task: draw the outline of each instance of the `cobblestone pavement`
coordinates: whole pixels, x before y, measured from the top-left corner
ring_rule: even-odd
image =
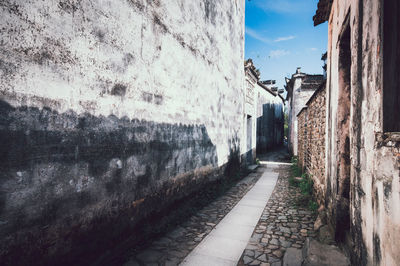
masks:
[[[263,167],[259,167],[255,172],[250,174],[225,193],[225,194],[214,201],[188,220],[163,237],[154,241],[148,245],[146,249],[142,250],[133,250],[129,259],[125,264],[126,266],[137,265],[178,265],[205,237],[219,222],[253,186],[263,173]]]
[[[283,166],[279,165],[276,169],[280,174],[275,188],[252,235],[246,248],[243,253],[238,265],[261,265],[265,266],[269,265],[274,266],[282,265],[282,260],[285,250],[290,247],[301,249],[307,236],[314,238],[315,234],[313,227],[316,217],[316,215],[307,209],[300,207],[296,207],[295,200],[301,196],[299,188],[289,186],[288,178],[290,173],[288,164]]]

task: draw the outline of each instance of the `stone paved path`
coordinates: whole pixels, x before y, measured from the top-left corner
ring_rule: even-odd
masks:
[[[281,165],[277,164],[276,170],[280,173],[276,187],[269,201],[266,206],[249,242],[243,253],[238,265],[261,265],[265,266],[269,265],[274,266],[282,265],[282,258],[286,249],[290,247],[301,249],[307,236],[314,237],[315,233],[313,227],[316,217],[312,212],[305,208],[297,207],[295,203],[297,198],[301,196],[299,188],[289,186],[288,178],[290,173],[288,165]]]
[[[181,265],[186,266],[219,265],[235,266],[237,263],[251,236],[255,226],[259,220],[264,208],[274,189],[278,175],[269,169],[265,169],[261,177],[256,183],[237,204],[212,231],[185,259]]]
[[[177,265],[201,242],[222,219],[253,186],[260,177],[263,172],[262,166],[253,173],[251,173],[220,197],[174,230],[163,237],[152,242],[145,249],[137,250],[132,250],[129,260],[125,264],[126,266],[137,265]]]

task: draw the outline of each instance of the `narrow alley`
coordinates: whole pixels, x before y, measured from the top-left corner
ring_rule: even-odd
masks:
[[[307,238],[312,239],[318,239],[314,226],[317,211],[310,210],[302,201],[302,194],[299,188],[289,185],[292,164],[286,148],[280,148],[275,151],[260,156],[259,166],[206,206],[168,232],[144,243],[141,248],[125,248],[123,253],[119,252],[121,248],[115,247],[116,254],[109,254],[97,261],[96,265],[119,264],[127,266],[152,265],[262,265],[300,265],[304,260],[302,252]],[[332,246],[325,246],[326,251],[332,253],[330,258],[332,265],[350,265],[345,256]],[[284,255],[287,249],[291,250],[284,260]],[[321,261],[314,262],[306,265],[318,265]],[[344,260],[336,259],[336,255],[343,256]]]

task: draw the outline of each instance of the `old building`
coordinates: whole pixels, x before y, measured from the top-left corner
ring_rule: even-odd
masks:
[[[252,146],[253,152],[253,156],[255,156],[255,152],[262,153],[270,150],[283,144],[284,110],[284,99],[280,94],[284,90],[278,91],[278,87],[275,87],[275,81],[271,80],[265,81],[260,81],[260,74],[253,64],[252,60],[248,59],[245,63],[246,82],[247,92],[248,95],[252,95],[252,100],[246,100],[246,115],[247,121],[251,121],[252,125],[251,130],[255,133],[251,135],[253,142]]]
[[[256,142],[257,130],[256,126],[257,121],[256,114],[258,101],[256,96],[257,94],[257,83],[259,79],[260,73],[255,67],[251,59],[246,60],[244,65],[245,75],[245,97],[243,119],[243,124],[245,125],[243,128],[243,135],[246,136],[244,143],[242,143],[242,148],[246,151],[245,158],[241,159],[249,164],[254,164],[256,157],[256,150],[257,140]]]
[[[99,1],[21,1],[9,0],[0,2],[0,96],[0,169],[0,260],[3,264],[26,265],[33,261],[66,264],[73,259],[107,245],[132,228],[144,217],[237,169],[241,155],[247,152],[240,147],[246,140],[243,120],[244,48],[244,1],[148,1],[140,0],[118,1],[105,0]],[[255,116],[250,124],[255,125]]]
[[[400,97],[400,1],[384,0],[320,0],[314,20],[315,26],[328,20],[328,41],[326,95],[326,143],[325,196],[324,203],[331,226],[335,233],[336,239],[346,247],[354,265],[398,265],[400,261]]]
[[[300,68],[297,68],[296,72],[290,78],[286,78],[286,83],[285,88],[287,92],[287,96],[286,99],[288,103],[288,146],[289,150],[292,154],[297,156],[298,152],[298,141],[297,137],[298,133],[298,126],[297,115],[305,105],[315,91],[320,86],[324,79],[324,75],[313,75],[302,73]]]

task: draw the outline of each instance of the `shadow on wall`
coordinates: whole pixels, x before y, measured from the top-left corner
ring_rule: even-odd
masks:
[[[224,171],[224,175],[227,177],[231,177],[236,175],[239,171],[241,167],[240,158],[240,140],[237,135],[236,133],[235,136],[230,140],[228,140],[229,149],[229,153],[228,162]]]
[[[263,111],[261,116],[257,118],[257,153],[263,153],[271,149],[283,144],[284,130],[284,120],[283,107],[281,104],[271,103],[267,103],[262,106]]]
[[[256,152],[252,149],[250,150],[249,150],[242,155],[242,162],[243,168],[246,164],[247,166],[250,165],[255,164],[256,154]]]
[[[98,117],[88,114],[79,115],[72,111],[61,114],[48,108],[39,109],[25,106],[14,108],[4,101],[0,101],[0,204],[0,260],[5,264],[16,265],[39,264],[52,264],[61,259],[64,264],[74,263],[75,258],[87,260],[78,262],[84,264],[92,260],[103,249],[113,245],[123,235],[130,231],[141,219],[181,198],[190,194],[199,189],[212,180],[234,173],[239,166],[239,141],[237,137],[230,142],[230,157],[227,165],[219,168],[215,144],[211,142],[205,126],[158,123],[125,118],[120,119],[114,116]]]

